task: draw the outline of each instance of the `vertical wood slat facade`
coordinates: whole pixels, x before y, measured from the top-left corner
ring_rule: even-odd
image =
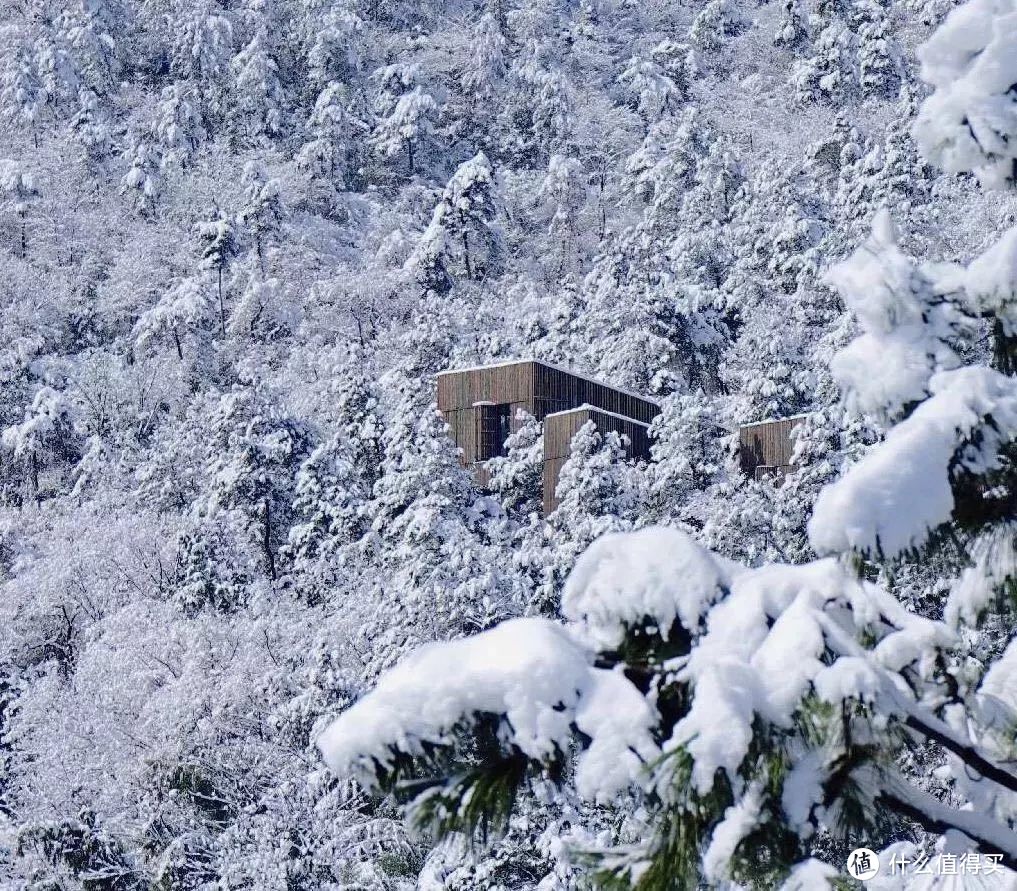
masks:
[[[648,454],[646,427],[660,411],[656,402],[537,360],[522,360],[483,367],[442,372],[437,377],[438,406],[450,427],[450,434],[463,452],[463,463],[472,468],[479,484],[486,485],[488,478],[485,462],[500,452],[504,435],[504,411],[508,411],[507,426],[512,433],[518,429],[517,411],[520,407],[540,421],[559,412],[569,412],[565,420],[552,422],[550,434],[545,424],[545,508],[551,503],[559,472],[574,434],[586,420],[593,419],[599,428],[624,433],[632,442],[630,458]],[[581,417],[571,418],[572,410],[581,408],[586,412]]]
[[[804,420],[804,415],[759,422],[741,426],[739,432],[739,455],[742,472],[758,480],[766,476],[784,476],[792,465],[793,449],[792,430]]]
[[[545,515],[554,511],[559,505],[556,492],[561,470],[571,451],[571,444],[574,437],[587,421],[593,421],[598,430],[603,433],[613,431],[627,437],[626,456],[630,459],[648,457],[650,444],[647,424],[628,418],[603,412],[589,406],[577,408],[545,416],[544,432],[543,507]]]

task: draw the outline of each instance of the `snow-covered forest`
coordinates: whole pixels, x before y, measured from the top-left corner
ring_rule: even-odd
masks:
[[[313,891],[561,891],[595,886],[642,891],[742,886],[813,890],[845,879],[846,854],[862,844],[888,857],[991,855],[1004,871],[958,887],[1017,887],[1017,642],[1017,199],[1017,7],[1012,0],[186,0],[0,0],[0,888],[40,891]],[[541,517],[541,424],[523,423],[479,490],[435,408],[437,371],[523,357],[538,358],[660,400],[649,461],[627,462],[619,437],[584,426],[560,475],[558,510]],[[738,468],[739,424],[801,414],[788,478],[748,479]]]

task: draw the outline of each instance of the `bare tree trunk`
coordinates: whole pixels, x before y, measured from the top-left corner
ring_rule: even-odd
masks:
[[[224,305],[222,284],[223,268],[221,264],[218,265],[218,297],[219,303],[222,335],[226,335]]]
[[[39,473],[38,460],[36,452],[32,450],[30,458],[30,473],[33,491],[33,495],[37,506],[41,506],[41,496],[39,482]]]
[[[263,501],[263,544],[270,576],[272,580],[276,580],[276,573],[274,557],[271,545],[271,530],[270,503],[267,497]]]
[[[414,172],[414,162],[413,143],[412,139],[407,139],[408,157],[408,165],[409,169],[408,172],[411,177]]]
[[[464,258],[466,273],[468,279],[472,280],[473,276],[470,259],[468,237],[468,233],[464,228],[462,235]]]
[[[182,347],[177,328],[175,325],[172,329],[179,360],[183,362],[183,356]]]

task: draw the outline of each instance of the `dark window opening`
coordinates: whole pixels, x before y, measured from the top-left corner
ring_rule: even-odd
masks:
[[[497,454],[504,457],[507,453],[506,441],[511,432],[511,404],[504,404],[496,406],[496,432]]]

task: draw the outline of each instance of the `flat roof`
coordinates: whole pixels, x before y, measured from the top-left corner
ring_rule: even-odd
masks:
[[[577,371],[542,360],[530,358],[523,358],[461,368],[447,369],[438,372],[437,376],[484,370],[520,364],[533,363],[582,379],[588,382],[614,390],[655,405],[661,405],[657,399],[611,384],[596,379]]]
[[[545,419],[577,412],[585,411],[598,413],[612,417],[647,428],[651,425],[627,416],[605,410],[589,404],[584,404],[574,408],[546,414]]]
[[[774,418],[753,422],[744,423],[739,425],[739,429],[756,426],[781,422],[786,421],[802,419],[808,417],[810,413],[802,413],[794,415]]]

